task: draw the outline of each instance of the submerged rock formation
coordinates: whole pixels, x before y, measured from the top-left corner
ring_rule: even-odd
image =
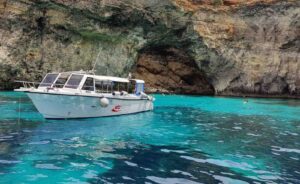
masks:
[[[96,59],[98,60],[97,73],[122,76],[126,76],[130,71],[149,82],[148,90],[166,90],[177,93],[204,94],[237,95],[276,95],[295,96],[300,95],[300,2],[296,0],[251,0],[246,2],[238,0],[136,0],[93,0],[89,1],[77,0],[73,1],[65,0],[0,0],[0,89],[8,89],[14,86],[13,80],[22,79],[34,81],[39,80],[43,74],[52,71],[91,69]]]

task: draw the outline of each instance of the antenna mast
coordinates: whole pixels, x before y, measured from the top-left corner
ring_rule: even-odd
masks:
[[[92,71],[93,72],[95,72],[95,69],[97,64],[99,60],[99,58],[101,51],[99,51],[93,66]]]

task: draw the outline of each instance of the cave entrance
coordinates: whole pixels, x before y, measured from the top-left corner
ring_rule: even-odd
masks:
[[[134,77],[142,79],[146,81],[146,91],[149,92],[169,93],[184,94],[214,95],[214,90],[212,86],[207,79],[203,71],[201,71],[193,59],[185,52],[181,50],[173,48],[156,48],[154,49],[148,49],[140,52],[137,63],[133,71],[133,75]]]

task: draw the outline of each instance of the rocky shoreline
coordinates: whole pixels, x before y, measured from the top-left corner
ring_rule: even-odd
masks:
[[[131,71],[136,77],[143,78],[149,84],[152,92],[158,89],[165,92],[200,95],[252,96],[299,98],[300,91],[300,2],[296,0],[285,1],[281,0],[251,0],[246,2],[231,0],[218,1],[168,0],[153,1],[139,0],[118,0],[84,1],[52,0],[48,1],[40,0],[1,0],[0,8],[0,90],[14,89],[15,85],[14,80],[40,81],[42,76],[46,73],[52,71],[81,70],[90,70],[96,60],[98,60],[97,73],[125,77]]]

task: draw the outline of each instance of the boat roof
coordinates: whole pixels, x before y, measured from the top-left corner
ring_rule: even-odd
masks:
[[[118,77],[108,76],[97,75],[93,75],[88,72],[84,71],[70,71],[68,72],[57,72],[47,73],[50,74],[60,74],[61,76],[73,74],[76,75],[85,75],[87,77],[93,78],[97,80],[104,81],[111,81],[118,82],[129,83],[131,81],[135,81],[135,82],[140,84],[144,84],[145,82],[144,80],[136,79],[131,79]]]
[[[124,78],[110,76],[106,76],[92,75],[87,75],[87,77],[89,77],[93,78],[97,80],[104,81],[110,81],[119,82],[123,82],[128,83],[129,81],[128,79]]]
[[[109,81],[120,82],[129,83],[130,81],[129,79],[125,78],[115,77],[111,76],[107,76],[93,75],[87,75],[87,77],[89,77],[93,78],[97,80],[104,81]],[[146,83],[142,80],[136,79],[130,79],[136,81],[136,83]]]
[[[135,83],[145,83],[144,80],[136,79],[131,79],[137,82]]]

